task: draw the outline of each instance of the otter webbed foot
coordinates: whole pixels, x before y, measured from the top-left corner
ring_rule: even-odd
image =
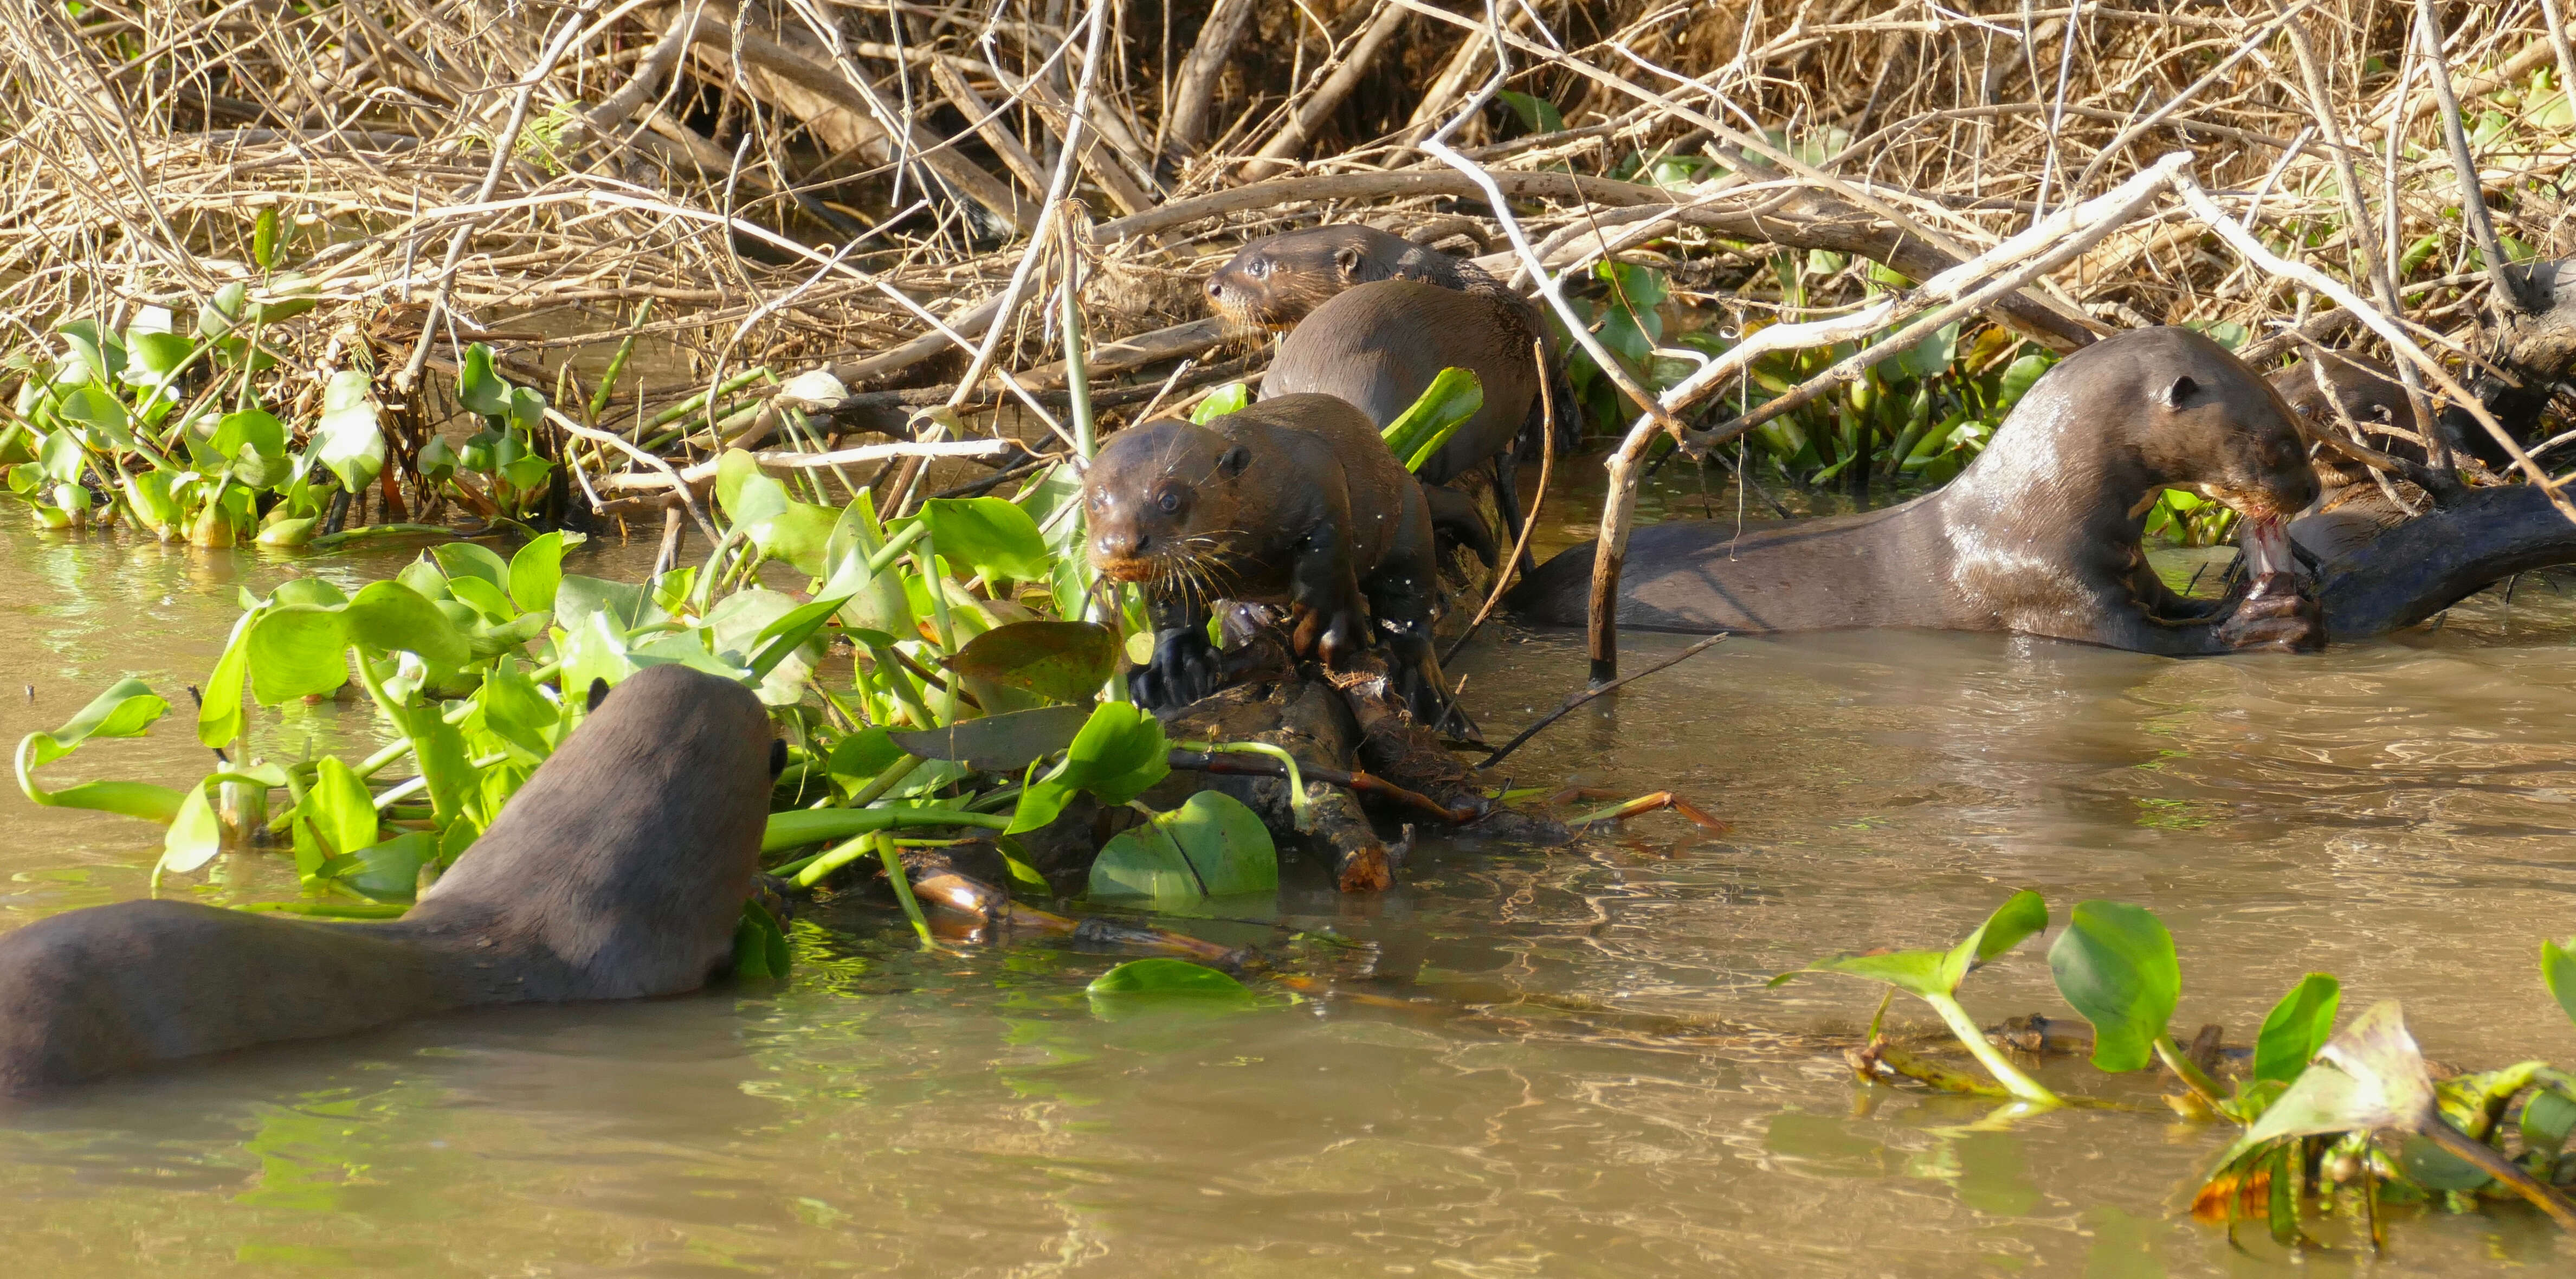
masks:
[[[2260,574],[2214,633],[2221,647],[2230,651],[2312,652],[2324,649],[2327,638],[2321,605],[2310,580],[2285,571]]]
[[[1157,630],[1154,656],[1146,666],[1129,674],[1129,695],[1147,710],[1159,713],[1180,709],[1215,693],[1224,683],[1223,655],[1209,639],[1204,626],[1181,626]]]

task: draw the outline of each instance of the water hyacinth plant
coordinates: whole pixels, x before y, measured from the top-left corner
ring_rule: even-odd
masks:
[[[2437,1079],[2407,1031],[2396,1003],[2375,1004],[2336,1031],[2342,986],[2331,974],[2308,973],[2266,1012],[2250,1051],[2234,1055],[2235,1079],[2221,1083],[2214,1057],[2195,1060],[2170,1032],[2182,988],[2173,938],[2153,912],[2131,904],[2095,900],[2078,903],[2049,951],[2050,969],[2060,995],[2092,1026],[2092,1064],[2119,1074],[2160,1062],[2185,1091],[2166,1102],[2187,1118],[2235,1123],[2243,1133],[2214,1159],[2193,1207],[2204,1220],[2261,1219],[2284,1246],[2307,1246],[2302,1221],[2310,1212],[2349,1210],[2378,1242],[2383,1204],[2445,1203],[2463,1210],[2492,1197],[2526,1201],[2566,1228],[2576,1229],[2575,1162],[2563,1154],[2576,1127],[2576,1077],[2538,1060]],[[2051,1091],[2026,1074],[1956,1002],[1956,989],[1965,975],[2048,927],[2047,910],[2037,893],[2015,893],[1969,936],[1948,951],[1881,951],[1826,958],[1772,980],[1775,987],[1808,970],[1874,979],[1926,999],[1958,1042],[2000,1083],[1999,1089],[1885,1046],[1873,1021],[1870,1049],[1851,1055],[1864,1080],[1898,1075],[1950,1091],[2007,1097],[2017,1104],[2049,1106],[2087,1100]],[[2571,1019],[2576,1019],[2576,964],[2565,945],[2542,943],[2542,977]]]

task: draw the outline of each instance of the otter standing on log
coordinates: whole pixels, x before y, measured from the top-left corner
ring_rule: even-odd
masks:
[[[1214,693],[1222,681],[1221,661],[1206,629],[1218,598],[1289,607],[1294,651],[1339,668],[1369,643],[1371,615],[1392,641],[1396,690],[1423,722],[1437,728],[1459,714],[1448,698],[1430,640],[1436,574],[1428,513],[1419,488],[1361,413],[1333,396],[1279,395],[1201,425],[1166,418],[1114,434],[1092,463],[1083,483],[1091,562],[1105,577],[1144,586],[1157,632],[1154,660],[1132,679],[1139,702],[1159,712],[1177,709]]]
[[[399,921],[334,924],[155,899],[70,911],[0,936],[0,1092],[23,1093],[159,1063],[278,1041],[335,1035],[434,1012],[477,1005],[629,998],[691,991],[731,964],[733,934],[754,879],[776,757],[766,712],[741,684],[667,664],[632,675],[539,768],[459,862]]]
[[[2001,425],[1986,450],[1947,487],[1898,506],[1857,516],[1815,520],[1737,537],[1724,524],[1670,523],[1637,530],[1623,568],[1619,624],[1653,630],[1775,632],[1890,626],[2018,632],[2170,655],[2319,648],[2325,637],[2316,601],[2299,590],[2281,524],[2316,499],[2319,485],[2289,410],[2270,386],[2217,343],[2185,329],[2153,328],[2116,335],[2069,356],[2043,376]],[[2253,587],[2243,597],[2216,602],[2181,599],[2154,576],[2140,544],[2143,516],[2158,490],[2192,488],[2244,513]],[[1579,626],[1586,620],[1594,548],[1587,544],[1558,555],[1516,590],[1512,602],[1531,620]]]

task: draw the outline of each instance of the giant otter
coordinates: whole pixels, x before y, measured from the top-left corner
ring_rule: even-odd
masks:
[[[2312,502],[2319,486],[2289,412],[2272,388],[2218,344],[2185,329],[2153,328],[2117,335],[2071,355],[2042,377],[2000,426],[1987,450],[1947,487],[1904,504],[1856,516],[1816,520],[1736,538],[1724,524],[1672,523],[1637,530],[1624,565],[1618,622],[1644,630],[1772,632],[1885,626],[2014,631],[2168,655],[2312,647],[2323,641],[2314,603],[2291,588],[2280,523]],[[2250,596],[2219,603],[2178,598],[2147,567],[2140,542],[2144,509],[2162,487],[2191,487],[2246,514],[2257,571]],[[1586,544],[1558,555],[1516,590],[1512,602],[1531,620],[1572,625],[1585,622],[1594,547]]]
[[[1157,711],[1175,710],[1216,692],[1222,665],[1207,632],[1215,599],[1288,606],[1295,652],[1341,668],[1382,628],[1391,640],[1397,689],[1423,721],[1436,727],[1453,716],[1430,641],[1435,570],[1429,516],[1419,488],[1367,419],[1346,402],[1323,394],[1275,395],[1201,425],[1165,419],[1122,430],[1095,456],[1083,482],[1091,562],[1106,577],[1143,586],[1157,631],[1156,656],[1133,681],[1140,702]]]
[[[1204,288],[1217,313],[1245,328],[1285,333],[1324,302],[1358,284],[1397,278],[1510,300],[1531,314],[1529,327],[1537,328],[1534,309],[1499,280],[1470,261],[1455,258],[1371,227],[1353,224],[1331,224],[1273,235],[1250,242],[1209,277]]]
[[[730,963],[733,934],[756,873],[774,762],[770,724],[758,700],[738,683],[668,664],[628,677],[536,771],[481,838],[399,921],[337,924],[151,899],[71,911],[0,936],[0,1092],[23,1093],[162,1062],[271,1042],[339,1034],[432,1012],[477,1005],[644,997],[693,990]]]
[[[1263,384],[1264,395],[1322,393],[1353,403],[1382,430],[1413,405],[1444,369],[1458,366],[1478,375],[1483,404],[1416,472],[1425,485],[1440,486],[1491,458],[1495,467],[1495,500],[1507,543],[1520,527],[1513,442],[1538,412],[1540,371],[1534,360],[1538,332],[1526,307],[1493,295],[1455,291],[1400,278],[1358,285],[1331,298],[1305,317],[1283,342]],[[1427,495],[1446,523],[1464,497],[1445,489]]]

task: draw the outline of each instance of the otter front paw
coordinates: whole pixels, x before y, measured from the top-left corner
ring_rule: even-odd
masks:
[[[2221,646],[2232,651],[2312,652],[2325,648],[2327,639],[2321,606],[2308,579],[2282,571],[2260,575],[2216,632]]]
[[[1201,626],[1183,626],[1158,630],[1153,658],[1146,666],[1129,675],[1129,695],[1143,707],[1158,714],[1179,709],[1214,694],[1223,684],[1223,657]]]

